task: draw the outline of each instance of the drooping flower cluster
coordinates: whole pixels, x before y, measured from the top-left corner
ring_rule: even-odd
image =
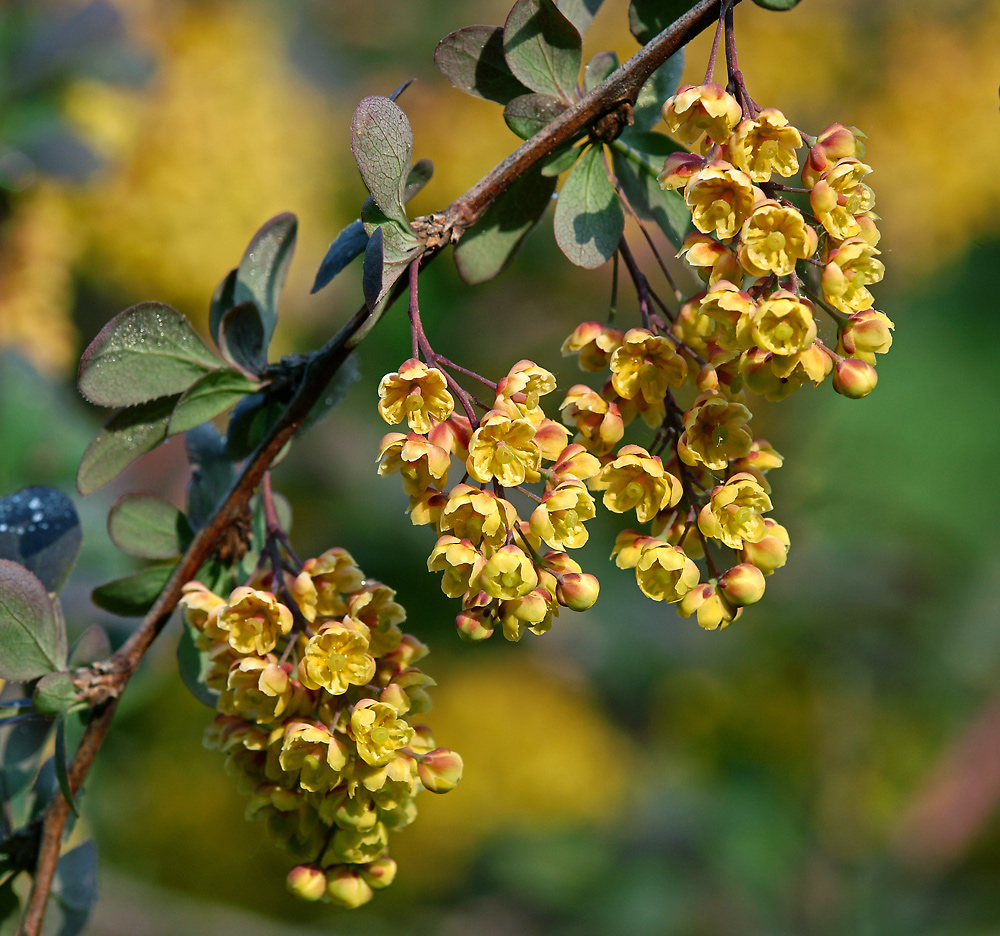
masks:
[[[428,652],[425,645],[399,628],[406,616],[392,589],[365,577],[346,550],[336,548],[305,562],[299,575],[262,574],[224,599],[195,580],[185,586],[181,603],[196,646],[204,654],[203,677],[208,688],[218,692],[218,714],[206,733],[205,745],[225,752],[227,771],[237,776],[241,790],[251,795],[246,817],[264,820],[270,839],[302,863],[289,872],[288,887],[298,897],[356,907],[370,900],[374,890],[391,885],[397,867],[387,853],[389,832],[406,826],[416,818],[415,796],[423,789],[445,793],[460,782],[462,759],[449,749],[437,748],[429,728],[410,720],[431,707],[427,689],[435,682],[414,665]]]
[[[876,386],[875,356],[891,347],[893,323],[874,308],[869,286],[883,279],[874,193],[865,180],[872,168],[864,163],[864,134],[835,123],[814,138],[791,126],[781,112],[772,108],[745,113],[735,97],[711,81],[698,87],[684,86],[664,104],[663,113],[668,130],[681,142],[698,148],[699,153],[681,152],[668,156],[659,180],[663,188],[681,190],[696,230],[683,241],[681,252],[705,282],[708,290],[691,297],[675,321],[672,332],[716,370],[723,393],[735,382],[770,400],[780,400],[811,380],[816,386],[833,373],[833,389],[853,399],[865,396]],[[830,315],[839,331],[835,350],[818,338],[815,318],[818,307]],[[804,188],[795,189],[783,182],[799,172]],[[800,169],[799,150],[809,146]]]
[[[455,622],[461,637],[475,642],[490,637],[498,626],[508,640],[519,640],[526,629],[537,634],[547,631],[562,607],[583,611],[595,602],[599,588],[596,577],[583,572],[565,550],[580,547],[589,539],[585,523],[595,515],[595,503],[586,483],[599,472],[599,461],[579,444],[569,444],[567,428],[545,416],[539,401],[556,388],[554,375],[530,361],[519,361],[499,384],[486,382],[494,396],[493,404],[477,419],[470,395],[455,387],[469,406],[466,416],[455,415],[453,398],[445,388],[447,379],[441,369],[411,359],[381,381],[379,412],[388,423],[408,422],[409,433],[391,432],[381,439],[378,474],[399,473],[409,498],[412,523],[433,526],[439,536],[428,558],[428,570],[442,572],[442,590],[463,603]],[[527,520],[522,518],[509,496],[515,488],[537,503]],[[462,465],[464,475],[458,484],[447,484],[453,457]],[[531,493],[524,485],[542,483],[542,495]]]

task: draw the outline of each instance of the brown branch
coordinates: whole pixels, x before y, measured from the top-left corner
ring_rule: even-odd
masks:
[[[250,456],[223,503],[196,535],[154,605],[124,645],[107,660],[93,668],[107,686],[107,699],[95,709],[67,772],[73,794],[80,789],[112,721],[119,697],[150,645],[166,625],[181,596],[181,588],[209,558],[225,529],[240,516],[274,458],[292,437],[352,349],[370,314],[364,306],[325,347],[312,358],[294,398],[254,453]],[[634,103],[642,85],[665,60],[718,18],[720,0],[703,0],[649,43],[599,85],[505,159],[484,178],[423,228],[428,233],[424,264],[447,243],[457,241],[516,179],[562,144],[574,138],[604,116]],[[19,929],[20,936],[39,936],[69,811],[65,798],[57,792],[41,817],[40,847],[30,899]],[[389,303],[401,293],[405,281],[399,280]]]

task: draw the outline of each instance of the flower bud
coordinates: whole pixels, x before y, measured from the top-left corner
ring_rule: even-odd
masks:
[[[322,897],[326,889],[327,884],[326,877],[322,870],[313,866],[300,865],[291,869],[286,878],[286,884],[290,893],[299,898],[308,901],[316,901]]]
[[[488,639],[493,633],[494,629],[493,624],[486,611],[478,609],[464,610],[456,616],[456,628],[460,637],[464,640],[470,642],[478,642]]]
[[[574,611],[584,611],[592,607],[598,597],[600,588],[598,579],[594,575],[586,573],[570,573],[563,576],[557,587],[556,594],[558,603]]]
[[[367,903],[373,897],[373,891],[371,887],[359,874],[355,869],[344,866],[338,866],[329,870],[326,893],[331,902],[349,909],[353,909]]]
[[[714,366],[707,364],[702,367],[697,376],[697,386],[700,391],[708,391],[717,389],[719,381],[717,372]]]
[[[841,345],[848,354],[860,356],[864,354],[887,353],[892,343],[893,322],[883,313],[870,309],[853,313],[848,319],[840,334]],[[867,362],[873,363],[873,359]]]
[[[785,564],[790,544],[790,540],[787,531],[782,525],[766,517],[764,523],[767,532],[764,538],[756,543],[745,542],[741,554],[742,560],[754,564],[766,577]]]
[[[685,187],[692,176],[704,167],[705,160],[701,157],[692,153],[680,151],[671,154],[666,158],[662,172],[657,176],[661,188],[668,190],[681,189]]]
[[[381,889],[391,885],[396,875],[397,863],[387,856],[378,859],[362,869],[361,874],[365,881],[374,889]]]
[[[859,399],[865,397],[875,388],[877,381],[877,375],[874,367],[866,362],[859,359],[846,358],[838,362],[836,366],[833,378],[833,384],[834,390],[850,399]]]
[[[421,782],[428,791],[435,793],[445,793],[455,788],[462,778],[463,764],[461,756],[447,748],[438,748],[423,756],[420,760],[418,766],[418,771]]]
[[[734,605],[739,607],[756,603],[762,598],[765,588],[764,574],[752,563],[744,562],[729,569],[720,579],[718,583],[718,590]]]
[[[714,630],[728,626],[741,613],[741,609],[735,608],[711,583],[699,583],[678,602],[678,612],[683,618],[696,614],[697,623],[706,630]]]

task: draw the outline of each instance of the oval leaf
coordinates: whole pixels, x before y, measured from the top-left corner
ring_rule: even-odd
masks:
[[[342,230],[335,240],[331,243],[318,271],[310,293],[315,293],[323,288],[355,258],[365,250],[368,242],[368,236],[361,221],[356,220]]]
[[[236,406],[231,414],[226,439],[226,456],[232,460],[241,460],[249,456],[261,442],[274,423],[283,413],[287,401],[275,398],[272,394],[259,392],[244,397]]]
[[[602,147],[595,146],[586,152],[568,175],[557,200],[554,219],[555,235],[561,251],[576,265],[591,269],[599,267],[611,257],[617,249],[624,227],[624,216],[618,196],[608,177],[602,157]]]
[[[219,345],[219,327],[224,314],[235,305],[234,297],[237,271],[235,267],[223,279],[216,288],[210,304],[209,317],[209,327],[210,333],[217,346]]]
[[[240,371],[226,369],[211,372],[200,379],[180,398],[170,418],[167,434],[172,435],[187,431],[206,422],[234,405],[245,396],[260,389],[260,384]]]
[[[657,166],[661,166],[665,153],[653,157],[631,149],[618,140],[612,146],[613,167],[620,185],[636,214],[641,218],[654,220],[669,240],[677,249],[691,228],[691,217],[680,192],[666,191],[660,187],[657,177]],[[647,150],[652,148],[655,142],[669,153],[677,146],[660,134],[646,133],[628,137],[642,143]]]
[[[502,104],[531,91],[512,74],[503,53],[503,28],[478,25],[473,25],[455,31],[440,41],[434,52],[434,63],[440,73],[457,88],[470,94]]]
[[[214,512],[216,506],[229,491],[235,476],[234,465],[227,455],[225,441],[211,423],[205,423],[187,432],[185,436],[186,455],[193,471],[187,489],[187,515],[189,523],[196,529],[200,528]]]
[[[259,375],[267,368],[267,361],[264,323],[255,302],[244,302],[228,310],[224,315],[220,323],[218,341],[220,351],[227,362],[252,374]]]
[[[111,320],[101,331],[82,355],[79,371],[79,389],[88,400],[99,405],[113,407],[131,406],[182,392],[208,370],[221,366],[221,362],[204,343],[184,316],[169,306],[155,302],[145,302],[127,309]]]
[[[259,311],[264,330],[263,349],[269,346],[277,321],[278,304],[295,250],[297,231],[297,220],[294,214],[285,212],[276,216],[264,224],[251,240],[237,269],[233,292],[233,306],[249,301],[254,303]]]
[[[584,70],[584,76],[583,87],[584,93],[588,93],[603,81],[618,68],[619,62],[616,53],[609,51],[603,51],[595,54],[587,64]]]
[[[180,555],[187,547],[192,537],[192,532],[185,517],[175,506],[156,494],[149,493],[125,494],[118,499],[108,515],[107,528],[112,542],[125,553],[141,558],[164,559]]]
[[[531,93],[514,99],[506,107],[503,115],[505,121],[512,131],[523,139],[527,139],[535,134],[562,113],[569,106],[560,99],[547,94]]]
[[[58,592],[62,587],[78,556],[82,540],[82,533],[79,517],[72,501],[60,491],[45,487],[30,487],[0,499],[0,558],[9,559],[22,565],[37,576],[49,592]]]
[[[791,9],[798,5],[801,0],[753,0],[757,5],[768,10],[775,11],[786,11]]]
[[[87,628],[75,643],[70,652],[68,666],[71,669],[88,665],[106,659],[112,651],[109,635],[101,625],[95,624]]]
[[[33,696],[34,708],[43,715],[53,717],[62,713],[78,703],[78,691],[73,682],[72,678],[68,672],[53,672],[47,674],[38,681]]]
[[[572,168],[587,147],[583,146],[568,146],[563,149],[554,151],[552,155],[543,161],[541,172],[543,176],[556,177]]]
[[[532,90],[562,98],[568,103],[572,100],[582,61],[582,40],[578,31],[550,0],[519,0],[512,9],[504,26],[503,47],[505,58],[513,74]]]
[[[365,184],[378,206],[387,217],[407,226],[403,195],[412,153],[412,133],[408,119],[400,107],[388,98],[373,95],[362,100],[355,112],[352,121],[352,151]]]
[[[144,615],[152,606],[168,581],[177,563],[166,563],[152,566],[136,574],[107,583],[94,589],[91,594],[92,601],[99,607],[115,615],[126,617],[138,617]]]
[[[28,680],[65,667],[67,648],[65,625],[56,599],[51,598],[43,583],[23,566],[9,560],[0,559],[0,678],[17,681]]]
[[[696,0],[631,0],[629,11],[629,23],[631,32],[640,44],[644,45],[648,43],[656,36],[696,5]]]
[[[162,398],[118,412],[109,421],[84,453],[77,475],[77,486],[80,494],[88,495],[113,479],[138,458],[164,441],[171,415],[180,397],[175,395]]]
[[[544,175],[544,169],[536,165],[513,183],[491,206],[481,220],[464,234],[454,250],[455,262],[461,277],[466,283],[475,284],[487,281],[500,273],[513,259],[528,233],[535,227],[550,201],[555,188],[556,177]]]
[[[407,203],[427,185],[433,177],[434,169],[433,161],[426,158],[421,158],[412,165],[408,172],[403,192],[404,203]]]

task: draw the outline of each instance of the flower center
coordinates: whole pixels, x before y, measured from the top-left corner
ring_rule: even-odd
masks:
[[[641,483],[637,481],[631,481],[625,488],[623,492],[628,500],[637,501],[644,495],[644,489]]]
[[[769,249],[775,252],[778,252],[784,249],[786,242],[786,238],[782,232],[775,230],[767,234],[766,242]]]
[[[407,396],[404,403],[405,409],[411,413],[418,411],[424,406],[421,392],[418,388],[414,388]]]
[[[346,665],[346,658],[342,653],[332,652],[328,658],[327,665],[331,671],[337,672],[343,669]]]
[[[384,745],[389,739],[389,730],[382,726],[380,726],[373,729],[371,733],[371,740],[378,745]]]

